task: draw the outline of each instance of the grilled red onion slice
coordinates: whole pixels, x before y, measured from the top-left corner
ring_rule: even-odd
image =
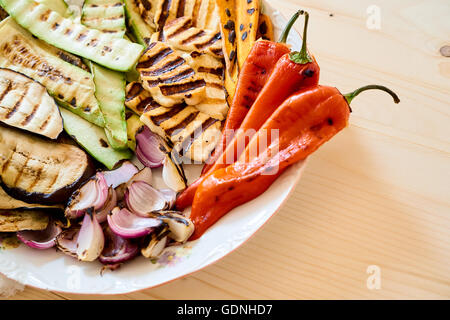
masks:
[[[102,264],[109,265],[114,265],[125,262],[134,258],[139,252],[139,246],[128,239],[121,237],[112,231],[108,226],[104,231],[106,245],[99,258],[99,260]]]
[[[118,235],[124,238],[138,238],[150,234],[155,228],[160,226],[163,222],[161,220],[154,218],[146,218],[135,215],[125,208],[121,209],[117,207],[113,209],[112,213],[107,216],[108,224],[112,231]]]
[[[76,225],[69,228],[69,229],[65,230],[59,234],[56,238],[56,245],[60,250],[66,254],[76,258],[77,256],[77,241],[80,229],[80,226]]]
[[[153,168],[162,167],[166,151],[165,145],[161,137],[154,133],[150,131],[148,127],[144,126],[140,132],[136,136],[136,155],[142,164],[147,167]]]
[[[125,161],[120,167],[116,169],[111,171],[107,171],[103,172],[103,173],[107,186],[115,188],[124,183],[128,182],[134,176],[138,173],[138,170],[134,164],[129,161]]]
[[[166,200],[165,196],[145,182],[140,181],[136,181],[130,185],[125,193],[125,200],[128,208],[134,213],[142,217],[148,217],[149,213],[163,210],[168,207],[168,203]]]
[[[108,191],[108,197],[103,207],[103,208],[98,211],[96,211],[96,217],[99,223],[103,223],[107,220],[107,216],[117,204],[117,194],[115,190],[112,186],[111,186]]]
[[[127,182],[127,186],[130,186],[133,182],[140,181],[144,182],[150,185],[152,184],[152,172],[150,168],[149,167],[145,167],[145,168],[141,170],[137,173]]]
[[[62,230],[60,226],[55,223],[54,221],[50,221],[46,229],[39,231],[23,231],[17,232],[17,238],[25,244],[30,247],[36,249],[45,249],[52,248],[55,244],[56,237],[60,234]]]
[[[160,189],[159,192],[165,197],[166,201],[168,204],[167,209],[169,210],[173,208],[174,207],[177,195],[177,194],[178,193],[171,189]]]
[[[171,189],[177,192],[181,191],[186,188],[186,179],[184,175],[184,172],[181,166],[174,163],[168,153],[165,158],[162,173],[162,177],[166,185]]]
[[[102,228],[97,220],[96,216],[90,213],[85,214],[79,234],[77,240],[77,247],[76,251],[78,259],[82,261],[93,261],[99,257],[104,247],[104,237]]]
[[[104,205],[108,197],[108,187],[105,179],[103,173],[97,173],[95,177],[91,179],[73,194],[65,211],[66,216],[71,219],[75,219],[81,217],[85,213],[88,208],[92,208],[96,210],[101,209]]]
[[[169,232],[168,228],[166,227],[158,234],[154,233],[150,235],[150,240],[147,246],[141,249],[141,253],[144,257],[149,258],[157,258],[163,251],[167,245],[168,241],[168,236],[167,236]]]

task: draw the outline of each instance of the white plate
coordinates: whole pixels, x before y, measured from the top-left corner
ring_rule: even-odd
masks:
[[[106,272],[100,277],[101,264],[97,262],[93,263],[83,263],[52,249],[44,251],[38,251],[22,245],[18,248],[7,250],[0,250],[0,272],[10,278],[18,281],[23,284],[43,289],[61,292],[85,294],[122,294],[153,287],[187,275],[203,268],[219,260],[241,245],[247,240],[278,210],[294,188],[302,173],[306,163],[302,162],[296,164],[287,170],[263,195],[252,201],[233,210],[207,231],[199,240],[180,246],[166,249],[161,258],[154,264],[148,260],[141,257],[123,265],[120,269],[113,272]],[[264,0],[264,11],[272,17],[278,36],[287,21]],[[288,42],[298,50],[301,46],[301,38],[294,29]],[[188,175],[192,175],[198,172],[197,168],[192,167],[186,169]]]

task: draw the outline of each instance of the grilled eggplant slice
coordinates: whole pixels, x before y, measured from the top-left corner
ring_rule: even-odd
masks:
[[[26,76],[11,70],[0,68],[0,120],[8,125],[22,129],[45,136],[51,139],[56,139],[63,129],[62,120],[58,107],[53,98],[49,96],[44,86],[30,78]]]
[[[261,7],[260,1],[236,0],[236,22],[237,40],[238,64],[240,69],[242,69],[244,63],[256,39],[257,32],[260,12]]]
[[[103,129],[88,122],[74,114],[63,109],[60,111],[64,121],[64,128],[67,133],[93,157],[109,169],[113,169],[120,161],[132,158],[132,154],[129,149],[117,150],[113,149],[109,143],[104,130]]]
[[[108,68],[118,71],[126,72],[132,69],[144,49],[141,45],[122,39],[113,38],[108,35],[97,30],[88,28],[68,18],[65,18],[45,5],[40,4],[32,0],[0,0],[2,7],[23,27],[39,38],[54,46],[93,61]]]
[[[223,63],[207,54],[203,54],[196,52],[189,54],[188,53],[181,55],[195,71],[206,83],[206,91],[205,98],[201,103],[194,106],[200,111],[207,114],[213,118],[220,120],[224,120],[228,112],[228,104],[227,104],[224,86],[224,67]]]
[[[25,209],[58,209],[63,210],[63,206],[59,205],[53,205],[49,206],[40,204],[33,204],[27,203],[17,199],[13,198],[10,196],[0,187],[0,210],[4,210]]]
[[[18,25],[9,17],[0,24],[0,67],[7,68],[26,75],[44,85],[48,91],[61,105],[91,122],[100,126],[104,126],[104,119],[94,94],[95,89],[91,74],[65,61],[59,57],[54,48],[39,40],[34,38],[25,30]]]
[[[65,144],[58,144],[36,136],[25,133],[16,129],[2,126],[0,130],[0,175],[2,186],[9,195],[15,198],[31,203],[53,204],[64,203],[72,193],[82,183],[92,175],[94,171],[92,164],[87,155],[77,147]]]
[[[223,59],[222,42],[222,36],[220,31],[213,31],[190,26],[192,25],[192,20],[188,17],[180,17],[166,24],[164,28],[164,40],[173,47],[180,50],[191,52],[198,51],[196,52],[207,53],[219,59]]]
[[[114,37],[123,38],[126,31],[125,17],[124,4],[122,0],[85,0],[82,11],[81,23],[89,28],[96,29],[105,33],[107,33]]]
[[[152,96],[154,100],[163,106],[170,107],[184,102],[189,105],[195,105],[201,102],[205,97],[205,90],[206,84],[177,52],[170,46],[161,42],[153,42],[148,47],[141,58],[136,68],[140,74],[143,86]]]
[[[152,35],[155,31],[156,26],[154,25],[153,18],[150,18],[149,21],[146,21],[145,17],[141,16],[140,5],[144,6],[144,2],[151,10],[152,6],[151,1],[145,0],[124,0],[127,20],[128,26],[138,43],[146,47],[150,44]]]
[[[25,210],[0,210],[0,232],[14,232],[28,230],[42,230],[46,229],[49,222],[49,216],[44,211],[32,210],[33,211]]]

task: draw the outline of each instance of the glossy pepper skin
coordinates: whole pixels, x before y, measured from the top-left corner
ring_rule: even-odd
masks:
[[[255,198],[267,190],[270,186],[287,167],[299,161],[303,160],[347,126],[351,110],[349,104],[356,95],[365,90],[380,88],[379,86],[369,86],[362,90],[343,96],[335,87],[317,86],[294,95],[287,99],[265,123],[251,141],[237,162],[227,167],[214,171],[207,175],[198,188],[194,198],[190,217],[195,226],[195,231],[190,240],[198,239],[207,229],[228,212],[234,208]],[[259,139],[267,139],[266,134],[272,129],[279,129],[279,138],[255,156],[251,152],[259,143]],[[398,97],[394,94],[395,103],[399,102]],[[392,93],[389,89],[385,88],[388,92]],[[275,154],[274,150],[279,150]]]
[[[284,54],[277,62],[269,78],[239,127],[230,142],[228,141],[225,149],[220,155],[216,156],[217,159],[213,165],[209,166],[208,173],[225,167],[232,162],[236,161],[242,152],[243,152],[248,140],[252,137],[252,132],[258,131],[263,124],[280,105],[284,100],[294,93],[305,88],[316,86],[319,80],[320,69],[315,59],[307,54],[306,43],[306,37],[308,18],[308,14],[306,14],[302,51]],[[178,196],[176,203],[177,209],[182,210],[191,205],[197,188],[206,175],[203,175]],[[223,136],[227,135],[225,130]]]
[[[236,90],[232,104],[230,107],[222,132],[222,136],[208,162],[204,167],[202,171],[202,175],[207,173],[217,159],[223,152],[232,139],[235,131],[239,128],[246,115],[269,78],[277,62],[281,57],[290,52],[289,48],[286,44],[287,36],[298,18],[302,13],[302,11],[297,11],[288,23],[280,38],[279,42],[266,41],[266,40],[257,41],[252,48],[240,71]]]

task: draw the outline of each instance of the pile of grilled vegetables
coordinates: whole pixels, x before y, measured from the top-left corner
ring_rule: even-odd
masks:
[[[180,159],[188,159],[198,163],[206,162],[215,147],[235,89],[239,69],[257,38],[273,38],[273,28],[269,18],[261,13],[260,1],[252,0],[85,0],[78,15],[64,0],[0,0],[0,232],[16,232],[20,240],[34,248],[43,249],[57,245],[62,251],[85,261],[100,260],[111,269],[140,252],[147,257],[155,257],[170,243],[185,242],[193,231],[193,224],[180,213],[170,211],[177,193],[187,186]],[[169,189],[157,190],[152,188],[150,168],[163,166],[163,177]],[[154,195],[152,203],[138,203],[149,199],[139,197],[145,191]],[[144,167],[140,172],[130,161],[135,155]],[[86,247],[82,253],[71,245]],[[142,223],[148,227],[135,230]],[[130,221],[122,225],[125,216]]]

